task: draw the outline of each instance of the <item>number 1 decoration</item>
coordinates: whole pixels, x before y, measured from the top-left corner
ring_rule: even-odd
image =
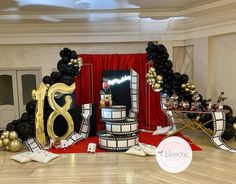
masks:
[[[32,93],[32,98],[37,101],[37,103],[35,111],[35,122],[36,138],[41,145],[46,145],[46,139],[44,125],[44,101],[48,88],[44,83],[41,83],[38,88],[37,90],[33,90]]]

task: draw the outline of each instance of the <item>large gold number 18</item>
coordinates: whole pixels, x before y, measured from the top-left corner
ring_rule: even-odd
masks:
[[[55,95],[56,93],[67,94],[71,94],[75,89],[75,83],[74,83],[70,86],[68,86],[62,83],[57,83],[51,86],[48,90],[48,93],[47,90],[47,86],[43,83],[41,83],[38,89],[32,91],[32,95],[33,99],[37,100],[37,104],[36,108],[35,119],[36,139],[38,140],[40,144],[44,146],[46,144],[46,140],[44,126],[44,121],[43,117],[44,111],[43,112],[44,106],[44,101],[46,93],[47,92],[47,95],[48,100],[49,104],[54,111],[49,115],[47,122],[47,128],[48,136],[55,141],[57,136],[56,135],[53,128],[54,122],[57,116],[62,115],[66,120],[68,127],[67,132],[60,138],[62,139],[66,139],[74,130],[74,125],[73,120],[71,116],[68,112],[72,102],[72,99],[70,95],[65,96],[65,103],[62,107],[57,104],[55,100]]]

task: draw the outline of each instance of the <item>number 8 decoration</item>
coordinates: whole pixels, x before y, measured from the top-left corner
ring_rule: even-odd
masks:
[[[51,139],[55,140],[57,136],[55,133],[53,128],[54,122],[57,116],[62,115],[65,119],[67,123],[68,127],[67,132],[60,138],[62,139],[66,139],[74,130],[74,123],[72,118],[68,111],[70,108],[72,101],[72,100],[71,96],[67,95],[65,97],[65,104],[62,106],[58,105],[56,101],[55,100],[55,95],[56,93],[67,94],[71,94],[75,89],[75,83],[74,83],[70,86],[65,85],[67,84],[60,83],[56,83],[49,88],[48,93],[48,100],[49,104],[54,111],[50,114],[48,119],[47,122],[47,129],[48,135]]]

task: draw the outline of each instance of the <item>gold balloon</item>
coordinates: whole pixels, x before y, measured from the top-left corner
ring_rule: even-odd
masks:
[[[191,90],[189,88],[185,88],[185,91],[188,92]]]
[[[9,146],[9,150],[12,152],[16,152],[21,150],[22,148],[22,142],[17,139],[12,139],[14,140],[11,140],[8,146]]]
[[[9,136],[10,139],[17,139],[18,137],[18,135],[16,131],[10,131]]]
[[[149,78],[153,78],[155,76],[153,74],[149,74]]]
[[[234,122],[233,127],[236,132],[236,122]]]
[[[3,141],[4,140],[0,139],[0,148],[4,147]]]
[[[154,72],[155,72],[155,68],[154,67],[150,67],[149,70],[149,71]]]
[[[192,94],[193,96],[196,91],[195,90],[191,90],[190,92],[191,96]]]
[[[199,121],[201,117],[202,116],[198,116],[197,115],[196,120],[198,123]]]
[[[3,134],[5,138],[8,138],[9,136],[9,131],[6,130],[2,132],[2,136]]]
[[[194,84],[192,84],[191,86],[190,84],[190,89],[192,90],[196,90],[194,89],[196,88]]]
[[[185,89],[186,88],[186,84],[182,84],[181,87],[181,88]]]
[[[146,78],[149,78],[149,75],[151,74],[147,73],[146,76]]]
[[[32,95],[33,99],[37,101],[37,103],[35,113],[35,124],[36,138],[38,141],[42,146],[46,145],[46,139],[44,125],[44,116],[43,118],[44,112],[44,101],[48,87],[43,83],[41,83],[38,88],[37,90],[32,90]]]
[[[191,85],[188,81],[188,83],[186,83],[186,87],[189,87]]]
[[[147,81],[148,84],[151,84],[152,82],[153,81],[149,78]]]
[[[75,89],[75,83],[74,83],[70,86],[65,85],[67,84],[61,83],[56,83],[49,88],[48,93],[48,100],[49,104],[54,111],[49,115],[47,122],[47,129],[49,137],[55,141],[57,136],[54,131],[53,127],[56,117],[60,115],[64,117],[67,123],[68,127],[67,132],[61,137],[60,138],[64,140],[65,139],[74,131],[74,124],[73,120],[71,116],[68,112],[72,102],[72,99],[70,95],[65,96],[65,103],[62,107],[58,105],[54,98],[55,94],[55,93],[59,92],[63,94],[71,94]]]
[[[5,150],[8,151],[9,151],[9,146],[7,146],[9,145],[5,146]]]
[[[5,146],[9,144],[10,140],[9,138],[4,138],[3,141],[3,145]]]
[[[153,78],[151,79],[152,83],[155,83],[156,79],[155,81],[155,78]]]
[[[154,90],[162,88],[161,87],[161,85],[159,83],[155,83],[153,87]]]
[[[162,81],[163,79],[162,75],[157,75],[156,79],[159,81]]]
[[[80,56],[77,60],[77,61],[80,67],[81,66],[83,65],[83,60]]]
[[[3,135],[1,135],[1,139],[4,139],[6,137]]]
[[[157,75],[157,73],[155,71],[153,74],[154,79]]]

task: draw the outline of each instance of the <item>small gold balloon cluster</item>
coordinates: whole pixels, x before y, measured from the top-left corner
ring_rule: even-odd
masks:
[[[71,64],[75,66],[80,66],[78,67],[82,66],[83,62],[83,60],[80,56],[78,59],[71,59],[69,63],[68,64],[68,65],[72,65]]]
[[[194,84],[192,84],[189,82],[187,83],[185,83],[181,85],[181,88],[185,90],[185,91],[191,93],[189,94],[194,95],[195,91],[196,93],[195,88],[196,88]]]
[[[18,136],[17,132],[13,131],[3,131],[0,137],[0,149],[3,148],[7,151],[16,152],[21,150],[22,148],[22,142],[18,137]]]
[[[154,91],[160,91],[161,89],[161,83],[163,82],[163,78],[162,75],[157,75],[156,71],[154,67],[150,67],[147,74],[146,73],[147,82],[150,86],[151,85]]]

